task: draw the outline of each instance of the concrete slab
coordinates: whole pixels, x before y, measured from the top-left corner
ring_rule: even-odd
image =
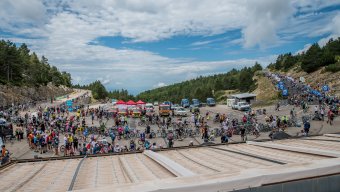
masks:
[[[325,150],[312,149],[303,147],[290,146],[281,144],[277,144],[273,142],[259,142],[247,141],[246,143],[250,145],[254,145],[264,147],[270,148],[279,149],[290,151],[294,151],[296,152],[312,154],[317,155],[332,157],[340,157],[340,153],[338,152],[331,151]]]
[[[324,134],[324,136],[329,137],[331,137],[340,138],[340,134]]]
[[[158,153],[156,153],[150,150],[147,150],[142,153],[160,164],[168,170],[177,176],[192,176],[197,175],[191,171],[187,169],[181,165],[162,155]]]

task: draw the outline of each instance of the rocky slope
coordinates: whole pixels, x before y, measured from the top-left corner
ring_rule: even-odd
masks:
[[[32,87],[18,87],[14,86],[0,85],[0,104],[1,106],[5,106],[9,105],[13,103],[22,103],[30,101],[39,101],[48,100],[52,97],[56,97],[64,95],[72,92],[72,89],[63,86],[57,87],[51,84],[46,85],[48,86]]]

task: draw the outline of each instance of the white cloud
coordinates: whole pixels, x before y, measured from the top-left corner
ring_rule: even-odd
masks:
[[[88,83],[99,78],[109,87],[115,87],[119,86],[136,90],[150,89],[157,82],[169,84],[201,75],[224,71],[232,68],[252,65],[257,60],[261,63],[267,64],[275,59],[271,56],[255,59],[236,59],[232,60],[203,62],[190,59],[175,59],[162,56],[152,52],[129,49],[116,49],[98,45],[88,44],[99,37],[108,36],[121,36],[127,38],[131,38],[133,42],[142,42],[157,41],[179,35],[197,35],[210,36],[234,30],[242,30],[242,38],[228,39],[229,43],[251,47],[268,47],[281,42],[280,35],[309,34],[313,31],[317,31],[316,35],[328,33],[337,34],[336,29],[340,30],[338,17],[334,18],[331,24],[327,25],[327,30],[321,30],[322,24],[329,21],[321,18],[316,28],[310,17],[292,18],[298,5],[308,11],[337,3],[333,1],[318,1],[306,0],[302,1],[262,0],[258,1],[248,0],[202,0],[198,4],[196,0],[164,0],[160,1],[148,0],[143,1],[133,0],[104,0],[100,1],[78,0],[67,1],[63,0],[48,1],[30,0],[1,0],[0,5],[0,30],[14,34],[14,37],[4,37],[15,42],[28,43],[31,49],[41,55],[45,55],[51,63],[71,73],[76,83]],[[221,37],[221,39],[196,42],[192,46],[200,46],[214,42],[228,40]],[[305,30],[297,31],[287,29],[294,28],[303,24]],[[17,38],[24,34],[29,38]],[[317,4],[313,9],[309,7],[313,4]]]
[[[335,39],[339,37],[340,37],[340,11],[332,20],[332,21],[327,27],[328,31],[326,31],[330,33],[330,35],[328,37],[320,39],[318,42],[319,45],[322,46],[326,45],[326,44],[331,38]]]
[[[327,37],[323,38],[321,38],[318,42],[318,44],[322,47],[326,45],[326,44],[331,38],[336,39],[340,37],[340,13],[337,13],[331,20],[331,22],[327,25],[323,27],[322,34],[329,34]],[[301,53],[307,51],[311,45],[312,44],[306,44],[302,50],[297,51],[297,53]]]
[[[160,82],[153,86],[154,88],[158,88],[163,87],[168,85],[164,84],[166,83]]]
[[[276,33],[277,30],[284,25],[288,18],[292,16],[294,10],[289,1],[284,1],[262,0],[252,1],[248,2],[247,7],[249,19],[248,20],[246,26],[242,31],[244,36],[244,47],[252,47],[256,45],[265,46],[269,45],[272,43],[276,43],[278,40]]]

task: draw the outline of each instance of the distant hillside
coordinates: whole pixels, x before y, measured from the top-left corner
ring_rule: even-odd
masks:
[[[329,41],[324,47],[320,47],[317,43],[313,44],[307,51],[300,54],[294,55],[290,53],[279,55],[275,63],[270,64],[268,67],[269,69],[274,70],[284,71],[286,72],[293,68],[303,71],[307,73],[311,73],[318,70],[323,67],[325,71],[330,72],[335,72],[340,71],[340,36],[337,40],[330,39]]]
[[[251,91],[255,89],[255,80],[252,78],[255,72],[262,69],[260,64],[256,63],[253,67],[246,67],[240,70],[234,69],[226,73],[204,77],[201,76],[195,79],[186,81],[163,87],[143,92],[138,95],[137,94],[137,98],[148,101],[163,101],[168,100],[179,103],[182,98],[197,98],[204,102],[207,97],[219,97],[222,90],[233,90],[237,89],[241,92],[247,92]]]

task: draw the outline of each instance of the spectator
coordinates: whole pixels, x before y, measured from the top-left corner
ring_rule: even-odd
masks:
[[[310,128],[310,126],[311,126],[309,121],[305,121],[304,126],[304,130],[305,136],[308,136]]]

